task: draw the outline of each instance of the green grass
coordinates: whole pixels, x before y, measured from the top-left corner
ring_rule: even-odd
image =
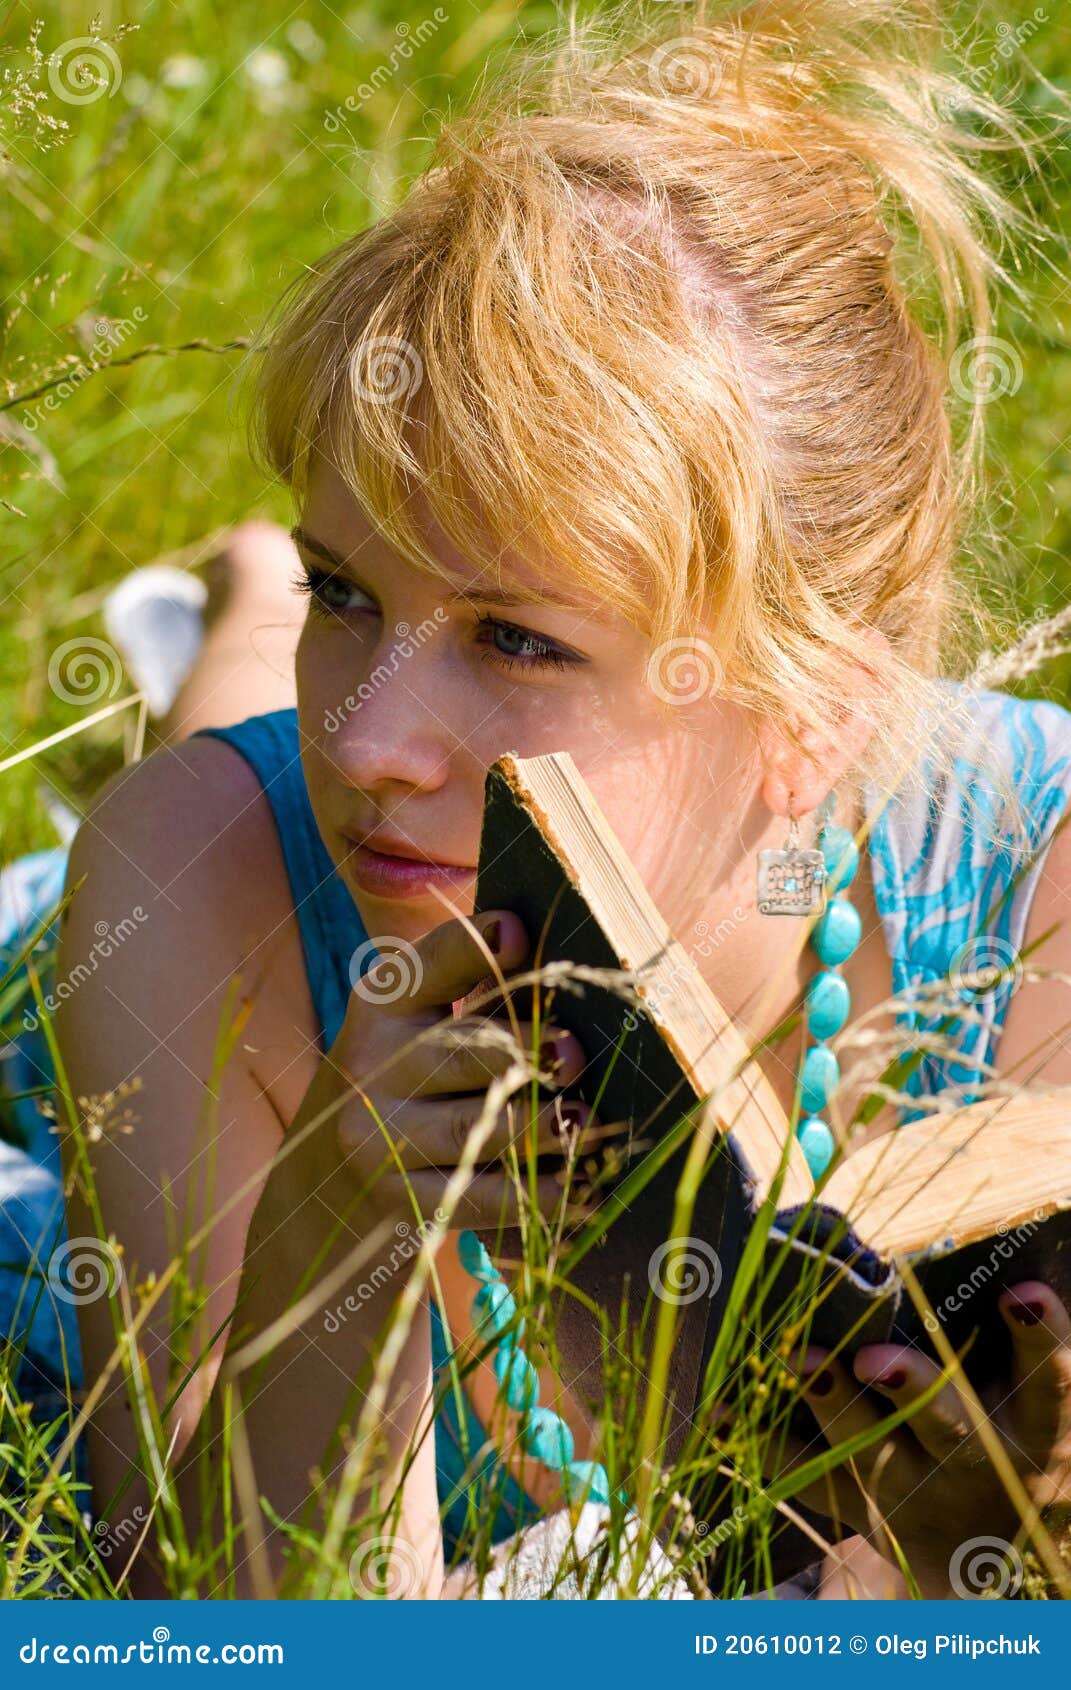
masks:
[[[224,14],[204,1],[139,0],[137,29],[108,44],[117,64],[108,93],[80,105],[59,98],[39,69],[28,99],[16,100],[9,80],[0,116],[5,311],[0,346],[10,423],[18,427],[28,407],[10,401],[85,360],[100,318],[124,324],[110,362],[43,415],[31,435],[0,441],[0,515],[4,528],[0,662],[0,762],[88,713],[49,688],[49,659],[66,639],[101,632],[98,610],[103,591],[134,566],[200,543],[220,526],[256,512],[284,520],[289,512],[284,489],[265,485],[246,456],[234,383],[241,351],[206,350],[121,362],[147,343],[173,348],[199,339],[218,349],[249,337],[295,272],[397,201],[426,160],[438,116],[464,100],[491,55],[551,21],[551,7],[508,0],[444,8],[447,18],[359,102],[353,92],[391,60],[402,22],[416,29],[435,9],[403,1],[335,8],[320,3],[238,0]],[[994,582],[994,602],[1027,617],[1060,607],[1068,595],[1071,536],[1071,461],[1066,424],[1071,377],[1064,256],[1056,247],[1024,278],[1036,302],[1028,314],[1008,306],[996,327],[1023,358],[1022,385],[989,408],[996,501],[1008,556]],[[38,798],[42,779],[78,803],[123,759],[133,725],[123,715],[8,771],[0,785],[0,838],[4,858],[53,842],[52,828]],[[1020,102],[1042,123],[1054,98],[1031,70],[1067,93],[1071,79],[1071,47],[1055,21],[1043,25],[1007,60],[996,50],[1009,27],[1031,18],[1035,9],[1019,0],[991,11],[952,7],[948,27],[969,31],[971,65],[995,64],[991,89],[1006,93],[1021,76]],[[1067,148],[1055,146],[1043,177],[1022,190],[1065,236],[1071,196]],[[29,39],[36,10],[22,0],[5,0],[0,36],[5,74],[34,75]],[[69,0],[53,0],[38,50],[52,53],[87,33],[92,13]],[[1028,691],[1066,698],[1071,668],[1062,660],[1031,681]],[[105,37],[128,9],[101,5]],[[651,3],[650,14],[661,24],[672,8]]]
[[[788,1244],[774,1257],[766,1236],[778,1208],[778,1177],[736,1266],[703,1385],[703,1400],[732,1410],[716,1428],[694,1421],[680,1445],[670,1448],[679,1413],[672,1400],[671,1359],[685,1311],[710,1285],[709,1260],[650,1273],[639,1313],[592,1305],[593,1360],[599,1455],[610,1473],[612,1532],[580,1564],[581,1577],[618,1583],[624,1594],[654,1595],[679,1579],[697,1596],[724,1598],[759,1592],[774,1582],[778,1537],[800,1521],[799,1494],[908,1419],[913,1407],[889,1407],[880,1422],[831,1449],[812,1432],[805,1462],[786,1469],[782,1458],[799,1387],[785,1360],[792,1344],[806,1345],[814,1313],[827,1293],[825,1254],[800,1267],[787,1303],[775,1278]],[[122,1600],[137,1540],[149,1527],[173,1598],[227,1597],[252,1535],[233,1455],[240,1428],[233,1395],[220,1421],[206,1414],[191,1449],[204,1496],[222,1485],[231,1502],[223,1535],[193,1523],[179,1505],[166,1459],[165,1416],[199,1358],[191,1348],[192,1318],[205,1293],[200,1250],[215,1211],[210,1174],[198,1215],[184,1215],[172,1260],[158,1278],[134,1285],[121,1270],[94,1284],[93,1295],[107,1295],[116,1348],[81,1409],[57,1411],[54,1421],[32,1419],[12,1386],[18,1355],[0,1357],[0,1599],[29,1599],[40,1593]],[[438,1287],[431,1259],[415,1254],[375,1360],[353,1382],[350,1405],[319,1464],[323,1476],[298,1516],[281,1521],[261,1493],[263,1515],[279,1526],[289,1548],[275,1596],[347,1599],[412,1593],[416,1554],[398,1535],[400,1488],[377,1464],[388,1374],[383,1353],[407,1327],[421,1295]],[[568,1200],[585,1205],[589,1219],[567,1236],[559,1215],[528,1215],[519,1258],[507,1270],[526,1345],[562,1372],[551,1299],[558,1287],[575,1287],[574,1268],[614,1218],[597,1157],[571,1160]],[[124,1505],[125,1482],[86,1519],[90,1499],[71,1478],[70,1445],[102,1392],[125,1391],[138,1437],[140,1471],[157,1477],[151,1522],[145,1508]],[[516,1046],[515,1066],[500,1085],[515,1101],[518,1135],[505,1162],[520,1193],[534,1179],[537,1029],[552,1011],[539,970],[510,978],[513,1014],[534,1021],[533,1049]],[[96,1197],[89,1122],[71,1095],[52,1035],[43,981],[32,971],[31,993],[53,1052],[58,1081],[54,1111],[66,1144],[65,1167],[86,1194],[96,1238],[107,1239]],[[1007,1548],[1023,1596],[1039,1598],[1071,1592],[1071,1569],[1044,1528],[1026,1518]],[[471,1483],[457,1557],[485,1570],[492,1551],[490,1524],[502,1492],[503,1468]],[[679,1183],[672,1235],[691,1243],[696,1181],[726,1149],[717,1136],[710,1151],[688,1130],[688,1168]],[[167,1312],[169,1371],[164,1395],[155,1394],[137,1335],[162,1298]],[[434,1408],[459,1395],[467,1369],[492,1353],[491,1341],[466,1357],[455,1357],[437,1385]],[[385,1254],[369,1238],[352,1248],[352,1284],[371,1274]],[[256,1396],[265,1357],[253,1355],[230,1386],[244,1401]],[[223,1063],[240,1023],[233,999],[223,1013],[212,1072]],[[628,1174],[628,1202],[634,1205],[656,1170],[656,1157],[646,1156]],[[288,1307],[319,1281],[331,1238],[308,1266]],[[667,1559],[659,1580],[643,1583],[647,1549],[657,1541]],[[81,1273],[72,1259],[70,1284],[85,1296],[88,1237],[80,1239]],[[473,1157],[499,1103],[493,1095],[469,1145]],[[401,1478],[432,1425],[427,1416],[402,1462]],[[829,1524],[805,1513],[812,1542],[822,1545]],[[24,1280],[27,1300],[48,1295],[39,1273]],[[239,1309],[228,1355],[245,1342]],[[919,1594],[908,1560],[901,1562],[910,1594]],[[496,1449],[517,1432],[491,1427]],[[446,1199],[438,1224],[451,1225],[452,1211]],[[983,1592],[968,1570],[963,1580],[976,1595]],[[942,1365],[956,1367],[945,1340]],[[630,1553],[626,1514],[638,1549]],[[636,1004],[624,975],[619,989]]]
[[[323,123],[398,46],[397,23],[416,26],[432,9],[402,3],[336,10],[319,4],[263,5],[240,0],[225,14],[202,0],[177,8],[163,0],[142,0],[138,28],[111,46],[121,69],[113,92],[84,105],[64,103],[39,76],[46,98],[20,119],[7,107],[3,121],[4,378],[9,399],[85,359],[98,318],[135,322],[113,362],[147,342],[173,346],[199,339],[218,347],[250,336],[288,280],[301,268],[390,205],[426,158],[438,113],[463,96],[495,42],[549,16],[545,7],[460,4],[441,27],[333,133]],[[103,591],[132,567],[197,542],[220,526],[257,512],[283,519],[289,507],[282,489],[266,487],[246,458],[233,385],[240,352],[198,351],[102,370],[45,415],[31,437],[3,444],[0,486],[5,542],[0,759],[77,718],[79,711],[48,688],[48,659],[63,639],[101,631],[96,613]],[[4,857],[53,842],[35,790],[42,775],[76,796],[85,795],[124,757],[120,724],[113,722],[6,776],[0,795]],[[91,12],[63,0],[50,5],[39,48],[47,53],[87,33]],[[31,69],[27,45],[34,9],[5,0],[4,67]],[[119,8],[104,5],[102,30],[108,35]],[[26,407],[15,404],[6,416],[21,423]],[[67,130],[43,128],[48,113]]]
[[[548,4],[462,2],[401,70],[338,125],[330,118],[390,56],[402,21],[416,28],[434,9],[400,0],[337,11],[324,4],[237,0],[223,11],[204,0],[139,0],[137,29],[109,42],[119,68],[110,93],[82,104],[57,96],[33,54],[34,7],[8,0],[0,18],[5,84],[0,112],[5,304],[0,342],[7,406],[0,444],[0,510],[5,536],[0,635],[0,763],[73,725],[87,713],[49,686],[49,660],[68,638],[99,634],[102,594],[131,567],[180,551],[202,559],[208,534],[254,513],[289,519],[286,492],[265,484],[246,458],[235,384],[241,349],[295,272],[394,203],[427,159],[438,115],[463,100],[493,53],[552,21]],[[992,561],[991,601],[1003,615],[1029,617],[1057,610],[1068,598],[1071,531],[1071,456],[1066,429],[1071,376],[1062,252],[1056,248],[1024,281],[1036,302],[1027,313],[1006,303],[996,329],[1019,350],[1025,377],[990,411],[990,462],[1007,556]],[[762,1584],[778,1508],[761,1475],[764,1438],[753,1405],[785,1400],[777,1349],[745,1345],[742,1326],[716,1352],[710,1384],[715,1395],[750,1381],[730,1435],[713,1453],[688,1446],[674,1476],[684,1491],[706,1497],[704,1522],[738,1519],[705,1575],[720,1596]],[[24,1548],[8,1562],[0,1595],[33,1593],[25,1548],[84,1594],[114,1595],[123,1549],[105,1559],[79,1524],[76,1496],[10,1390],[10,1367],[0,1366],[0,1495],[20,1476],[33,1503],[16,1511]],[[0,783],[0,860],[55,842],[40,792],[47,786],[79,806],[131,750],[129,712],[7,768]],[[647,1473],[643,1525],[673,1545],[688,1578],[696,1575],[695,1518],[670,1519],[674,1483],[661,1483],[650,1462],[662,1429],[630,1412],[620,1390],[622,1354],[647,1341],[663,1375],[672,1331],[663,1306],[639,1338],[606,1322],[607,1426],[617,1474]],[[341,1547],[325,1559],[316,1533],[296,1533],[296,1590],[351,1594]],[[973,34],[972,64],[986,64],[1005,25],[1027,20],[1035,9],[1019,0],[984,13],[962,6],[948,14]],[[1047,220],[1066,232],[1071,197],[1066,148],[1053,149],[1044,180],[1020,188]],[[1071,93],[1071,49],[1052,20],[1028,41],[1029,64],[1056,87]],[[88,33],[92,12],[63,0],[52,0],[37,48],[47,54]],[[175,1594],[202,1584],[217,1545],[184,1542],[172,1514]],[[118,341],[106,365],[50,406],[47,396],[84,361],[105,319]],[[546,1326],[539,1286],[555,1271],[552,1240],[534,1238],[525,1311],[536,1330]],[[1067,701],[1071,667],[1065,659],[1032,678],[1025,690]],[[1055,108],[1043,84],[1030,82],[1021,98],[1038,117]],[[486,1556],[486,1521],[474,1512],[471,1552]],[[122,9],[101,4],[103,36],[114,37]],[[992,89],[1009,87],[1016,59],[999,59]],[[382,1527],[388,1530],[392,1499],[382,1499]],[[153,1416],[138,1421],[151,1444]],[[134,1390],[129,1358],[118,1369]],[[4,1015],[22,1010],[0,994]]]

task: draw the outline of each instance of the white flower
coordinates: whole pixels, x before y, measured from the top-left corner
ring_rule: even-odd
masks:
[[[247,58],[244,64],[245,75],[257,86],[264,89],[274,89],[280,87],[289,81],[290,76],[288,63],[284,55],[275,49],[267,47],[259,47]]]
[[[166,59],[161,67],[160,77],[164,86],[175,88],[190,88],[198,85],[206,79],[207,68],[202,60],[192,55],[180,54]]]

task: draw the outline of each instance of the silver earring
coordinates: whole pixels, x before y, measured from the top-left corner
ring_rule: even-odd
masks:
[[[759,912],[766,915],[806,916],[821,908],[823,903],[826,868],[822,851],[816,847],[800,847],[799,842],[799,824],[792,812],[791,794],[788,801],[789,830],[784,848],[762,849],[758,854],[757,905]],[[833,809],[832,794],[827,794],[819,809],[819,827]]]

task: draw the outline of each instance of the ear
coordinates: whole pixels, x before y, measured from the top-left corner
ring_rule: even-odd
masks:
[[[851,701],[870,692],[875,682],[875,671],[860,665],[845,678],[851,683],[854,674],[855,685],[846,685],[844,695],[849,704],[837,724],[835,735],[821,736],[814,730],[796,725],[804,749],[797,748],[779,724],[768,720],[762,723],[758,733],[763,770],[761,796],[772,813],[787,816],[790,797],[793,815],[799,818],[816,808],[836,782],[853,767],[875,731],[873,721],[861,706],[852,709]],[[875,628],[860,631],[879,657],[890,650],[888,638]]]

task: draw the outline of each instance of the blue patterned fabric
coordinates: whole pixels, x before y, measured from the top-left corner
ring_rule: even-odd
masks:
[[[976,935],[1001,967],[1018,953],[1044,851],[1005,898],[1024,860],[1022,851],[994,843],[998,799],[986,773],[994,756],[1012,772],[1024,809],[1031,848],[1047,844],[1071,793],[1071,713],[1056,705],[983,691],[965,695],[950,681],[949,694],[967,698],[970,723],[951,769],[928,763],[926,784],[884,798],[872,787],[865,790],[868,812],[877,815],[868,840],[875,896],[885,931],[895,993],[988,959]],[[83,1385],[75,1310],[69,1301],[47,1294],[32,1308],[22,1287],[27,1263],[44,1263],[65,1238],[57,1141],[30,1097],[13,1102],[14,1095],[51,1081],[51,1064],[43,1036],[29,1015],[23,1029],[0,1056],[0,1101],[7,1144],[0,1144],[0,1331],[24,1348],[18,1388],[47,1409],[60,1400],[65,1374],[76,1389]],[[316,829],[301,766],[296,711],[284,710],[250,718],[232,728],[203,730],[232,744],[254,767],[272,805],[294,899],[308,977],[325,1051],[338,1034],[352,982],[378,955]],[[451,1554],[469,1509],[494,1507],[496,1537],[506,1536],[538,1512],[498,1462],[463,1392],[460,1406],[450,1393],[436,1424],[436,1454],[446,1550]],[[62,894],[67,851],[60,848],[19,859],[0,874],[0,973]],[[962,1028],[957,1059],[925,1058],[903,1088],[921,1098],[951,1087],[967,1098],[994,1054],[1014,984],[1012,980],[975,1005],[982,1025]],[[433,1317],[433,1364],[440,1379],[447,1364],[447,1334]],[[912,1030],[936,1025],[906,1004],[897,1015],[909,1045]],[[904,1107],[900,1121],[915,1119],[923,1110]],[[84,1450],[80,1442],[75,1457],[84,1475]]]
[[[1001,1029],[1017,982],[1013,966],[1021,947],[1034,890],[1043,871],[1045,852],[1071,793],[1071,713],[1055,704],[979,689],[966,696],[956,682],[944,681],[938,690],[955,703],[969,699],[970,732],[957,731],[954,759],[929,750],[921,752],[924,780],[901,788],[884,806],[875,786],[863,788],[867,814],[880,813],[870,836],[872,879],[891,961],[894,993],[907,999],[896,1018],[907,1034],[936,1031],[942,1017],[911,1006],[912,988],[989,965],[1009,972],[991,993],[963,993],[977,1023],[966,1020],[950,1030],[958,1057],[927,1054],[901,1088],[916,1097],[932,1097],[946,1092],[968,1102],[994,1059]],[[1012,775],[1026,833],[1025,839],[1002,822],[1000,796],[993,774],[994,758]],[[925,1109],[900,1109],[899,1124],[921,1117]]]
[[[67,1239],[58,1138],[31,1093],[53,1079],[52,1063],[23,964],[18,974],[27,991],[15,1010],[21,1032],[0,1050],[0,1343],[11,1342],[16,1392],[34,1404],[34,1415],[42,1427],[52,1427],[46,1441],[53,1457],[71,1428],[71,1402],[77,1403],[83,1376],[76,1307],[68,1297],[56,1294],[56,1275],[47,1273],[52,1254]],[[16,860],[0,874],[0,980],[6,976],[35,933],[62,899],[67,857],[66,848],[36,852]],[[88,1460],[85,1438],[81,1435],[72,1447],[71,1466],[90,1525]],[[54,981],[50,960],[56,931],[49,924],[38,943],[41,988],[47,995]],[[4,1494],[17,1518],[19,1488],[9,1476],[4,1481]],[[31,1547],[26,1563],[27,1577],[34,1577],[37,1554]],[[0,1522],[0,1540],[6,1536],[6,1522]],[[63,1585],[58,1574],[49,1583]]]

